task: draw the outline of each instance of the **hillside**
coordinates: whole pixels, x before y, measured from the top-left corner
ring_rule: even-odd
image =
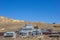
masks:
[[[40,22],[29,22],[22,20],[17,20],[5,17],[1,16],[0,17],[0,31],[15,31],[23,27],[24,27],[25,24],[30,24],[34,26],[36,26],[37,24],[38,28],[42,29],[45,28],[50,28],[56,30],[60,30],[59,26],[60,28],[60,24],[51,24]]]

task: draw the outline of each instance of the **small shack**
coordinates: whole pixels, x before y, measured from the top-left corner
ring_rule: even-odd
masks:
[[[36,29],[30,33],[34,36],[41,36],[42,35],[42,31],[40,29]]]
[[[42,29],[42,33],[46,35],[50,35],[52,32],[52,30],[50,29]]]
[[[5,32],[4,35],[4,37],[10,37],[15,38],[16,37],[16,33],[14,32]]]
[[[34,29],[35,28],[31,25],[27,25],[25,26],[20,30],[19,31],[19,35],[24,36],[29,36],[29,35]]]

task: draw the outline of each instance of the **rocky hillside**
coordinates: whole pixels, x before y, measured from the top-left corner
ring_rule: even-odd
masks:
[[[19,22],[17,23],[21,22],[25,22],[22,20],[18,20],[10,19],[6,17],[0,16],[0,23],[7,23],[14,22],[12,23]]]
[[[6,17],[0,16],[0,32],[1,30],[4,31],[2,30],[6,31],[9,30],[7,31],[17,29],[19,27],[21,27],[21,25],[24,25],[24,21],[22,20],[17,20],[11,19]]]
[[[11,19],[6,17],[0,16],[0,31],[15,31],[25,26],[25,24],[30,24],[34,26],[38,26],[38,28],[42,29],[46,28],[50,28],[56,30],[60,30],[60,24],[51,24],[40,22],[28,22],[23,20],[19,20]]]

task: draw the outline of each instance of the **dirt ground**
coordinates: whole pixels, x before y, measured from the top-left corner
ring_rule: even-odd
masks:
[[[1,36],[0,39],[1,40],[60,40],[60,36],[58,39],[58,37],[54,38],[55,37],[51,38],[47,37],[49,36],[44,35],[43,34],[41,38],[40,38],[36,36],[32,37],[34,36],[31,36],[24,38],[17,36],[19,37],[14,38],[10,37],[12,38],[8,37],[6,37],[6,38]]]
[[[25,24],[31,24],[33,26],[37,25],[39,29],[44,29],[49,28],[53,30],[58,31],[60,32],[60,24],[52,24],[41,22],[31,22],[23,21],[25,22],[20,21],[16,21],[8,18],[2,17],[0,17],[0,32],[12,31],[16,31],[25,26]],[[14,38],[8,38],[10,37],[7,38],[0,36],[0,40],[60,40],[60,37],[56,38],[50,38],[46,35],[42,35],[42,38],[36,37],[32,37],[32,36],[25,38],[18,37]],[[4,20],[4,21],[3,22],[3,20]]]

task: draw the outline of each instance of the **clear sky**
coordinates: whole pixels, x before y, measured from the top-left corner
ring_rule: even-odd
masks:
[[[0,16],[6,16],[7,17],[16,19],[20,20],[33,21],[31,22],[35,21],[38,22],[36,21],[41,22],[54,23],[52,22],[60,23],[60,0],[0,0]]]

